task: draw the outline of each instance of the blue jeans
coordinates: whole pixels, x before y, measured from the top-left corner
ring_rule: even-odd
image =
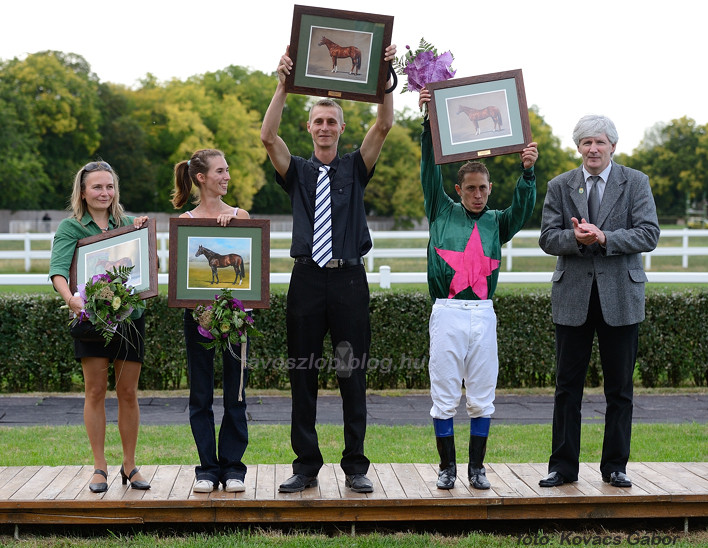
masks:
[[[243,400],[238,402],[241,369],[240,356],[240,345],[234,348],[236,359],[228,351],[222,352],[223,374],[223,397],[224,413],[219,432],[217,457],[217,448],[213,408],[215,349],[206,349],[201,343],[210,342],[197,331],[198,323],[193,319],[191,310],[184,310],[184,330],[190,386],[189,408],[190,414],[190,424],[199,455],[200,463],[195,470],[197,480],[208,480],[217,486],[219,482],[225,483],[229,479],[244,479],[247,469],[242,460],[248,441],[245,393],[245,386],[247,382],[247,370],[244,371],[244,388],[241,395]]]

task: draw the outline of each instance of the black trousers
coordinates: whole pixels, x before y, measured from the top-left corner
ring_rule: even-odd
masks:
[[[324,337],[329,329],[335,356],[343,357],[345,362],[337,376],[343,406],[344,444],[341,466],[345,474],[367,473],[369,461],[364,454],[364,441],[366,429],[366,367],[370,343],[369,290],[364,266],[360,265],[339,269],[324,269],[315,265],[295,263],[287,297],[287,334],[289,358],[288,363],[292,397],[291,442],[296,458],[293,463],[293,473],[316,476],[323,464],[315,427],[319,372],[324,367],[333,367],[333,362],[324,363],[322,356]]]
[[[207,479],[216,485],[220,482],[225,484],[228,479],[244,479],[247,469],[242,460],[248,444],[248,433],[246,409],[245,387],[247,383],[247,369],[244,373],[244,387],[239,401],[239,390],[241,379],[240,345],[235,347],[236,359],[227,351],[222,352],[223,386],[223,403],[224,411],[217,441],[213,408],[215,375],[214,370],[215,349],[207,349],[201,344],[210,342],[197,331],[198,323],[193,319],[191,310],[184,310],[184,332],[190,384],[189,407],[190,424],[201,464],[194,469],[197,480]]]
[[[584,385],[590,359],[594,337],[597,332],[604,382],[604,391],[606,402],[605,427],[600,468],[603,476],[615,471],[626,472],[626,465],[629,459],[633,408],[633,387],[632,380],[638,345],[638,324],[614,327],[604,321],[596,285],[593,284],[587,321],[580,327],[556,325],[556,386],[554,403],[552,453],[549,462],[549,472],[560,472],[568,481],[574,481],[578,478],[581,431],[581,409]]]

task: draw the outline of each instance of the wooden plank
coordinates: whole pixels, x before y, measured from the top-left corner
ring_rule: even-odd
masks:
[[[52,500],[58,497],[61,492],[72,482],[77,481],[77,475],[81,472],[82,467],[78,465],[60,467],[60,471],[56,476],[34,500]]]
[[[684,467],[690,470],[697,475],[704,477],[708,477],[708,462],[690,462],[685,463],[681,463]]]
[[[530,487],[516,475],[516,473],[512,470],[508,464],[495,464],[495,472],[504,482],[509,488],[515,491],[517,497],[534,497],[538,496],[535,490]]]
[[[55,500],[75,500],[79,493],[84,491],[88,491],[88,485],[93,474],[94,467],[92,466],[85,465],[80,467],[74,479],[66,484],[58,494],[56,495]]]
[[[638,463],[630,461],[627,466],[627,472],[634,485],[639,484],[645,492],[654,497],[662,497],[665,501],[669,496],[667,489],[667,485],[657,481],[657,477],[652,470],[643,463]]]
[[[372,493],[368,493],[367,496],[368,499],[386,499],[387,495],[385,489],[384,489],[375,467],[370,465],[369,469],[367,472],[367,476],[371,481],[374,489]]]
[[[405,498],[405,492],[402,487],[395,474],[390,463],[375,463],[371,465],[376,473],[378,479],[385,494],[387,499],[398,499]]]
[[[700,479],[700,484],[705,486],[704,482],[708,479],[708,463],[675,463],[678,465],[682,466],[686,471],[691,473],[696,477]]]
[[[539,482],[546,474],[543,468],[539,468],[535,469],[531,464],[515,464],[508,464],[509,469],[537,496],[544,497],[566,497],[582,495],[582,492],[572,483],[565,484],[557,487],[549,488],[540,487]]]
[[[2,487],[17,474],[17,469],[22,467],[3,467],[0,471],[0,493],[2,493]]]
[[[341,497],[340,490],[334,468],[339,465],[329,463],[325,463],[318,475],[319,483],[319,493],[321,498],[326,499],[339,500]]]
[[[160,465],[156,470],[150,481],[151,488],[144,493],[143,500],[167,500],[171,493],[176,482],[181,468],[180,465]],[[146,471],[141,468],[141,472],[147,481]]]
[[[708,490],[708,480],[698,476],[677,463],[670,462],[655,463],[655,469],[660,471],[667,477],[672,478],[674,482],[681,486],[686,488],[689,492],[697,494],[705,494]]]
[[[428,491],[428,496],[435,498],[452,498],[453,494],[450,492],[457,487],[459,492],[463,490],[459,488],[458,481],[455,482],[455,487],[452,489],[439,489],[436,485],[438,478],[438,465],[434,465],[427,463],[423,464],[415,464],[416,469]]]
[[[244,480],[245,491],[236,494],[238,499],[249,500],[255,500],[256,496],[256,487],[258,471],[258,465],[249,465]]]
[[[580,463],[579,468],[579,474],[578,481],[574,484],[578,490],[578,491],[587,496],[599,496],[603,493],[598,482],[599,473],[594,466],[587,463]],[[545,472],[543,474],[545,477]],[[601,482],[601,477],[599,481]]]
[[[12,478],[7,481],[0,491],[0,499],[11,499],[13,495],[22,489],[41,468],[40,466],[27,466],[25,467],[18,467]]]
[[[275,484],[275,465],[267,464],[259,464],[258,466],[256,490],[256,500],[274,500],[277,487]]]
[[[545,496],[536,493],[532,485],[546,473],[546,464],[487,464],[488,478],[494,482],[491,490],[477,491],[466,485],[466,464],[458,467],[461,477],[452,491],[437,490],[437,465],[429,463],[371,465],[368,475],[376,487],[373,494],[357,494],[344,487],[344,475],[339,464],[326,464],[321,471],[319,489],[309,489],[306,498],[275,493],[281,477],[290,477],[290,465],[260,465],[251,467],[247,475],[248,493],[219,493],[193,496],[194,466],[145,466],[142,473],[152,484],[152,490],[140,492],[121,485],[117,466],[109,468],[109,491],[105,495],[89,493],[87,487],[93,471],[91,466],[14,467],[4,486],[10,495],[0,499],[0,523],[88,524],[149,523],[265,523],[385,521],[496,520],[565,519],[602,520],[606,518],[708,517],[708,479],[701,475],[706,463],[631,463],[627,470],[639,488],[614,488],[602,482],[597,463],[581,463],[578,483],[549,490],[554,494]],[[1,468],[0,475],[8,474],[7,468]]]
[[[194,466],[182,465],[179,468],[170,492],[167,497],[167,500],[188,500],[194,483]]]
[[[645,478],[651,478],[651,482],[657,487],[659,487],[673,494],[691,494],[691,490],[676,482],[671,476],[664,473],[665,469],[661,467],[661,463],[652,462],[652,463],[641,463],[642,475]]]
[[[504,480],[496,471],[497,464],[487,463],[485,465],[487,478],[490,482],[492,491],[499,497],[513,497],[518,495],[514,488],[508,485]],[[471,490],[474,488],[470,487],[468,488]]]
[[[413,464],[399,463],[392,463],[392,468],[405,492],[407,498],[424,498],[430,496],[429,491]]]
[[[55,467],[49,467],[43,466],[19,489],[10,497],[10,500],[33,500],[54,480],[61,470],[61,468]]]

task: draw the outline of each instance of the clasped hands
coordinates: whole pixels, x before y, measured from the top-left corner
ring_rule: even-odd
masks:
[[[606,243],[606,237],[603,231],[601,230],[595,225],[587,222],[583,217],[579,223],[578,218],[572,217],[571,219],[576,240],[580,244],[587,246],[598,243],[603,247]]]

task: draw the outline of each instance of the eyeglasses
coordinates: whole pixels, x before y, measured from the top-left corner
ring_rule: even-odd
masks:
[[[95,161],[87,164],[83,167],[83,171],[87,172],[100,171],[108,171],[112,172],[113,171],[111,167],[107,162],[101,161]]]

